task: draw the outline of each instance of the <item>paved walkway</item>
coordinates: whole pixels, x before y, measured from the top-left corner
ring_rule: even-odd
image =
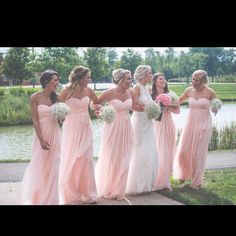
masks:
[[[20,188],[20,182],[22,178],[28,163],[0,163],[0,205],[18,205],[17,201]],[[153,193],[144,194],[136,196],[127,196],[125,200],[121,201],[117,201],[104,199],[100,199],[96,205],[182,205],[182,203],[177,202],[162,195],[155,192],[151,192]],[[220,169],[233,167],[236,168],[236,150],[229,150],[231,151],[210,152],[208,153],[207,166],[206,168],[209,170],[212,169]]]

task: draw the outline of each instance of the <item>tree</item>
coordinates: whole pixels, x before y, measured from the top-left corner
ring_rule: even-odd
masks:
[[[95,47],[91,48],[87,48],[87,49],[84,53],[84,60],[86,63],[86,64],[90,69],[94,84],[94,89],[96,89],[96,82],[100,81],[102,77],[104,77],[108,75],[109,71],[109,65],[107,59],[107,53],[106,48],[98,47]]]
[[[113,48],[108,48],[107,51],[108,62],[110,67],[110,73],[114,70],[115,66],[115,62],[116,63],[118,59],[118,55],[115,49]]]
[[[10,48],[7,52],[5,57],[4,60],[2,68],[2,72],[9,80],[9,85],[11,85],[13,80],[18,80],[21,85],[24,79],[26,80],[32,77],[32,73],[30,69],[30,67],[31,57],[29,48],[25,47],[16,47],[14,48]]]
[[[116,64],[116,68],[121,68],[125,69],[130,70],[132,74],[134,73],[136,68],[143,63],[143,60],[141,55],[137,52],[136,52],[132,49],[128,49],[127,51],[123,52],[123,54],[121,58]]]
[[[214,77],[217,73],[217,70],[221,63],[220,62],[220,57],[221,59],[223,52],[224,54],[224,49],[221,47],[198,47],[200,48],[192,47],[194,48],[190,48],[190,52],[194,53],[199,52],[197,53],[202,53],[206,55],[207,55],[206,63],[205,64],[205,68],[202,69],[205,69],[207,71],[208,75],[212,77],[212,82],[214,82]]]
[[[60,81],[63,83],[67,83],[70,72],[74,69],[75,66],[80,65],[84,65],[85,63],[81,57],[78,54],[75,47],[48,47],[43,49],[41,54],[39,54],[35,60],[34,65],[34,71],[37,75],[38,72],[42,72],[48,69],[50,69],[54,70],[58,72],[60,76]]]
[[[159,65],[158,64],[158,60],[159,52],[156,51],[152,48],[147,48],[149,49],[145,50],[145,63],[146,65],[150,65],[153,70],[153,71],[157,72],[158,70]]]

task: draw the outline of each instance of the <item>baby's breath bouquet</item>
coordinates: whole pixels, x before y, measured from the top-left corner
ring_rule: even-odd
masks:
[[[172,104],[172,106],[176,107],[178,104],[178,97],[175,92],[171,91],[168,92],[168,93],[171,98]]]
[[[106,123],[110,123],[114,120],[115,116],[115,109],[109,105],[106,105],[102,107],[99,113],[99,118],[106,122]]]
[[[146,105],[144,110],[147,114],[149,119],[153,119],[158,120],[158,119],[161,114],[161,110],[160,106],[155,102],[153,101],[151,102]]]
[[[216,114],[221,108],[223,103],[222,102],[220,99],[214,98],[216,99],[212,99],[211,102],[211,110],[216,116]]]
[[[70,109],[65,103],[61,102],[56,102],[58,103],[54,103],[52,106],[52,111],[51,109],[53,117],[60,121],[61,121],[69,114],[70,110]]]

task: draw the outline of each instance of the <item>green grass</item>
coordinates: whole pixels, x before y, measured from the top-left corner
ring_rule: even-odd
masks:
[[[0,163],[13,163],[26,162],[30,162],[30,160],[26,159],[2,159],[1,161],[0,159]]]
[[[181,185],[177,181],[172,179],[171,182],[173,188],[173,192],[167,192],[163,190],[157,192],[164,195],[172,199],[183,203],[187,205],[236,205],[236,168],[228,168],[230,169],[216,170],[210,170],[205,172],[204,181],[204,185],[202,189],[198,190],[194,190],[190,188],[190,181],[186,181],[185,184]]]
[[[226,84],[228,83],[224,83],[220,84],[209,84],[209,87],[213,89],[215,89],[214,90],[219,98],[224,101],[231,101],[236,100],[236,83],[232,83]],[[168,84],[170,90],[173,90],[179,97],[187,87],[191,86],[192,85],[180,84]]]

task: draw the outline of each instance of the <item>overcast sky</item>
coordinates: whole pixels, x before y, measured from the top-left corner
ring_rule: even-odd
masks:
[[[147,47],[113,47],[115,48],[117,52],[119,57],[123,54],[121,53],[125,51],[129,48],[131,48],[138,52],[140,52],[144,57],[144,51],[149,48]],[[175,52],[180,53],[182,51],[187,52],[189,49],[189,47],[174,47]],[[156,50],[161,52],[159,53],[164,53],[164,51],[168,48],[166,47],[152,47]],[[0,47],[0,52],[7,53],[5,52],[9,49],[6,47]],[[77,51],[81,54],[82,54],[83,50],[86,50],[86,47],[79,47],[81,48]],[[33,48],[37,51],[40,51],[41,48],[39,47],[35,47]],[[228,49],[230,48],[226,48],[224,49]]]
[[[126,51],[129,48],[131,48],[138,52],[139,52],[143,55],[144,55],[144,51],[149,48],[147,47],[115,47],[116,50],[119,56],[123,55],[122,54],[122,52]],[[174,47],[174,49],[176,52],[185,51],[185,52],[188,51],[189,48],[185,47]],[[168,48],[166,47],[152,47],[156,50],[161,51],[159,52],[164,53],[164,51]],[[6,47],[0,47],[0,52],[7,53],[5,52],[9,49]],[[86,47],[81,47],[79,50],[79,52],[83,52],[81,51],[86,50]],[[40,52],[40,48],[38,47],[33,48],[37,51],[38,49]]]

